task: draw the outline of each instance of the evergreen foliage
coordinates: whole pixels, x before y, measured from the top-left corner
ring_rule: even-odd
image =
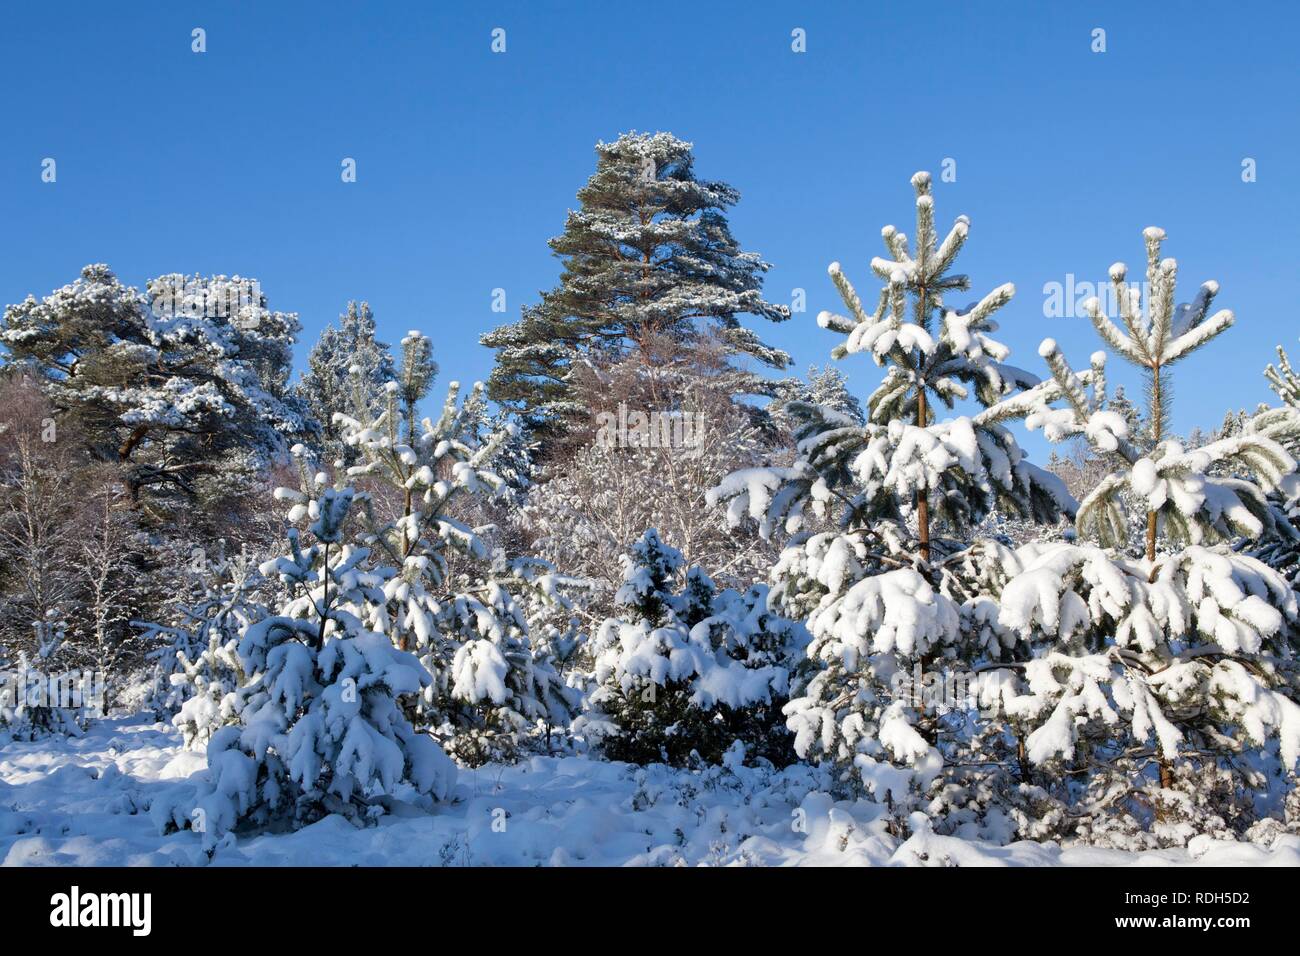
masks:
[[[771,605],[767,588],[758,584],[745,593],[719,589],[701,568],[686,565],[680,552],[664,544],[652,528],[638,540],[624,559],[624,582],[616,597],[619,614],[604,621],[594,639],[596,689],[590,694],[588,711],[576,722],[575,731],[600,746],[608,758],[643,763],[663,761],[677,766],[701,763],[717,764],[739,744],[739,754],[783,765],[791,761],[789,736],[782,725],[781,712],[793,667],[797,665],[807,638],[803,626],[780,615]]]
[[[429,685],[433,679],[414,655],[395,647],[387,634],[373,626],[386,618],[385,584],[397,573],[392,567],[372,564],[369,550],[349,540],[348,523],[359,493],[344,484],[332,486],[302,458],[300,490],[280,489],[280,496],[292,502],[287,554],[262,564],[262,573],[277,576],[290,595],[274,614],[242,627],[237,652],[246,680],[221,707],[236,720],[211,734],[207,747],[208,769],[198,786],[193,807],[171,805],[154,808],[165,826],[198,828],[210,852],[226,834],[241,827],[283,823],[300,827],[332,812],[363,823],[384,814],[387,800],[407,792],[438,799],[448,796],[455,768],[433,739],[414,730],[404,716],[398,700]]]
[[[270,311],[256,281],[239,278],[164,276],[149,282],[149,296],[122,285],[106,265],[88,265],[77,280],[41,300],[31,297],[5,310],[0,342],[8,348],[11,362],[23,364],[38,376],[57,411],[74,419],[97,460],[120,463],[133,499],[143,498],[159,521],[195,503],[213,509],[224,495],[245,493],[290,440],[310,432],[312,422],[288,389],[291,349],[299,324],[295,314]]]
[[[458,383],[452,383],[438,419],[418,418],[418,406],[431,387],[434,371],[428,339],[413,331],[404,338],[397,378],[385,387],[383,410],[369,423],[336,412],[343,440],[357,451],[358,464],[348,469],[349,479],[393,495],[396,505],[385,515],[370,496],[362,501],[365,543],[397,571],[384,585],[385,602],[370,626],[391,636],[400,649],[413,651],[433,676],[418,699],[414,715],[421,726],[434,728],[457,758],[473,766],[491,759],[511,759],[536,731],[569,723],[573,701],[545,651],[530,644],[527,615],[512,592],[528,592],[533,599],[561,607],[568,605],[563,590],[571,582],[545,562],[529,558],[509,558],[491,547],[483,529],[464,522],[476,502],[501,492],[506,482],[489,467],[512,437],[511,428],[482,437],[484,420],[481,384],[461,403]]]
[[[788,355],[765,344],[739,320],[746,313],[779,322],[789,318],[789,308],[766,301],[761,294],[762,274],[770,267],[758,255],[741,250],[730,230],[725,212],[739,200],[739,194],[730,184],[696,178],[692,145],[665,133],[626,133],[612,143],[597,143],[597,170],[578,194],[580,209],[569,212],[564,232],[549,244],[565,264],[560,284],[523,312],[521,320],[484,335],[483,344],[497,351],[497,363],[489,380],[489,396],[544,436],[587,414],[574,395],[573,373],[589,362],[607,363],[642,348],[647,341],[661,337],[686,344],[714,335],[736,359],[748,358],[776,370],[788,366]],[[736,393],[773,395],[772,384],[737,366],[732,373]]]
[[[350,301],[344,314],[339,317],[338,327],[326,326],[307,357],[307,369],[293,390],[321,430],[316,442],[322,461],[330,464],[341,459],[346,466],[354,463],[354,453],[344,441],[333,416],[335,412],[372,418],[381,410],[384,386],[395,377],[395,367],[388,345],[378,340],[375,319],[368,303]]]

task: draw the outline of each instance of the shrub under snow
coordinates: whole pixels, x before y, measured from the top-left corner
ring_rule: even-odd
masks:
[[[292,517],[309,519],[310,546],[296,528],[289,529],[290,554],[263,564],[263,573],[278,575],[293,596],[277,613],[244,628],[237,650],[248,679],[230,708],[238,720],[212,734],[207,750],[208,768],[192,808],[174,806],[163,809],[166,824],[202,830],[206,847],[241,824],[263,825],[280,822],[299,827],[333,811],[359,821],[382,815],[387,799],[396,796],[446,797],[454,780],[455,767],[432,738],[414,731],[401,710],[398,697],[416,693],[433,679],[413,654],[398,649],[387,635],[366,625],[386,604],[383,586],[395,571],[385,566],[367,569],[369,552],[345,542],[344,529],[357,494],[350,488],[305,489],[288,493],[296,502]]]
[[[574,730],[597,744],[612,759],[682,765],[698,760],[715,764],[739,741],[748,755],[784,765],[792,756],[779,712],[788,690],[790,674],[807,640],[803,626],[780,615],[770,605],[768,588],[759,584],[744,593],[718,589],[699,567],[685,568],[684,558],[651,528],[624,559],[624,578],[615,600],[623,613],[602,623],[594,641],[596,689],[590,695],[588,712],[578,719]]]

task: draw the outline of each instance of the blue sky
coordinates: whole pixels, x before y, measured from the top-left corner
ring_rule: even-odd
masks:
[[[389,341],[416,327],[431,335],[446,379],[485,377],[492,357],[476,340],[556,282],[560,267],[546,247],[594,166],[593,143],[628,130],[667,130],[695,143],[699,175],[731,181],[743,195],[731,218],[738,240],[773,263],[766,290],[776,302],[806,288],[809,310],[765,334],[805,366],[824,363],[837,338],[815,327],[815,313],[838,305],[825,265],[838,259],[862,289],[875,289],[866,267],[887,221],[912,233],[911,172],[956,160],[956,182],[935,185],[940,225],[965,212],[973,225],[962,263],[978,294],[1011,280],[1019,294],[1001,315],[1014,362],[1040,372],[1036,343],[1051,334],[1079,366],[1098,345],[1085,319],[1044,316],[1044,284],[1102,280],[1116,259],[1141,270],[1143,226],[1162,225],[1180,265],[1180,302],[1213,277],[1239,325],[1176,373],[1176,427],[1217,424],[1225,409],[1270,400],[1261,372],[1279,342],[1295,346],[1300,285],[1300,70],[1300,13],[1294,3],[676,3],[169,3],[41,3],[9,6],[0,33],[0,303],[48,293],[89,262],[104,261],[132,285],[168,271],[256,276],[274,308],[299,312],[306,328],[298,359],[350,298],[368,299]],[[841,364],[862,395],[879,379],[867,358]],[[340,182],[342,158],[356,159],[358,182]],[[40,182],[43,158],[57,159],[57,183]],[[492,289],[505,288],[509,313],[492,312]],[[207,30],[207,53],[191,52],[193,28]],[[491,30],[505,28],[507,53],[491,52]],[[791,51],[793,29],[806,30],[807,53]],[[1106,53],[1092,53],[1093,29],[1106,30]],[[1257,182],[1242,182],[1242,160],[1256,161]]]

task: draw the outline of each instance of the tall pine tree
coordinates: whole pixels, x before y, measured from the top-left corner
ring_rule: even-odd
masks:
[[[174,520],[176,507],[196,503],[212,508],[241,493],[292,440],[310,430],[310,421],[288,386],[292,345],[300,327],[296,314],[271,311],[255,279],[167,275],[149,282],[149,297],[123,285],[105,264],[85,266],[79,279],[40,300],[32,297],[6,308],[0,342],[9,349],[9,360],[32,369],[59,413],[79,425],[95,458],[119,464],[132,498],[160,520]]]
[[[322,460],[329,463],[342,459],[347,466],[355,463],[356,451],[343,440],[339,424],[332,419],[335,412],[367,418],[378,415],[383,405],[383,388],[395,376],[394,363],[387,344],[376,339],[376,322],[367,302],[350,301],[336,328],[331,325],[324,329],[308,355],[308,367],[294,389],[320,427],[319,450]]]
[[[525,311],[521,320],[486,334],[481,343],[498,351],[497,363],[489,381],[489,395],[542,434],[561,428],[566,417],[586,414],[575,399],[571,372],[584,362],[617,360],[647,347],[658,338],[687,343],[708,335],[717,336],[731,356],[749,358],[771,368],[785,369],[790,357],[764,344],[739,321],[745,313],[780,322],[789,317],[789,308],[766,301],[761,294],[762,274],[770,267],[757,254],[742,251],[731,233],[725,212],[739,200],[737,189],[723,182],[696,179],[691,145],[667,133],[641,134],[633,132],[597,146],[597,170],[578,195],[580,209],[569,213],[564,232],[549,243],[565,264],[560,284]],[[773,395],[771,384],[737,366],[733,392]]]
[[[962,542],[939,537],[939,530],[963,537],[992,510],[1050,522],[1075,507],[1062,482],[1028,462],[1005,424],[1024,413],[1004,403],[1039,380],[1005,363],[1009,351],[992,337],[998,327],[992,315],[1015,294],[1010,284],[1000,286],[960,312],[947,304],[948,296],[970,288],[969,278],[950,270],[970,231],[967,217],[959,217],[941,242],[936,232],[930,175],[920,171],[911,180],[915,192],[916,234],[914,243],[892,225],[881,231],[889,256],[872,259],[871,268],[884,284],[875,310],[869,314],[837,262],[828,269],[850,315],[820,313],[817,324],[845,337],[831,353],[836,359],[866,353],[886,372],[869,399],[866,423],[841,410],[796,400],[789,412],[802,420],[794,464],[735,472],[710,493],[711,502],[728,502],[728,516],[737,524],[752,518],[766,537],[781,528],[793,535],[773,573],[784,614],[809,619],[809,663],[785,710],[799,756],[836,766],[843,780],[901,811],[914,797],[935,797],[960,771],[968,738],[965,726],[899,692],[898,680],[918,672],[969,671],[1002,654],[990,606],[979,597],[998,578],[1006,549],[987,541],[963,551]],[[968,399],[984,408],[942,422],[934,409]],[[838,530],[813,534],[806,532],[809,515],[835,520]]]
[[[1021,743],[1026,780],[1069,807],[1063,813],[1088,839],[1144,841],[1133,845],[1183,844],[1191,833],[1239,830],[1291,786],[1300,756],[1300,689],[1294,668],[1300,612],[1295,595],[1281,575],[1240,551],[1242,543],[1284,532],[1285,518],[1265,495],[1293,474],[1296,461],[1263,429],[1250,428],[1190,450],[1169,434],[1169,369],[1229,329],[1235,319],[1229,310],[1210,311],[1218,284],[1205,282],[1190,303],[1175,306],[1176,261],[1161,257],[1162,229],[1146,229],[1146,303],[1121,262],[1110,268],[1121,320],[1116,325],[1092,298],[1084,305],[1099,335],[1115,353],[1141,370],[1147,383],[1146,444],[1135,443],[1124,415],[1107,404],[1104,352],[1094,353],[1089,371],[1075,372],[1050,338],[1039,347],[1052,379],[1007,403],[1036,408],[1026,421],[1053,442],[1083,437],[1112,469],[1080,504],[1075,522],[1081,534],[1099,543],[1034,543],[1021,548],[1007,565],[1012,574],[998,596],[998,623],[1015,639],[1006,645],[1024,667],[996,678],[1009,729]],[[1139,558],[1117,551],[1129,542],[1129,514],[1136,511],[1145,527],[1145,546]]]
[[[538,736],[570,719],[572,702],[549,657],[529,640],[529,604],[567,605],[561,589],[571,583],[544,562],[522,557],[509,558],[487,540],[489,529],[465,520],[477,513],[473,504],[502,490],[506,481],[489,468],[512,437],[508,431],[483,435],[483,386],[477,385],[461,403],[458,383],[452,383],[438,419],[418,418],[418,406],[431,387],[434,370],[429,339],[413,331],[402,340],[402,359],[396,379],[386,385],[382,410],[368,422],[341,414],[336,417],[345,441],[357,450],[359,462],[347,470],[350,477],[376,492],[400,495],[400,510],[384,514],[369,497],[360,503],[365,531],[361,540],[396,569],[383,585],[385,602],[371,625],[389,635],[402,651],[413,650],[433,677],[413,707],[418,727],[433,727],[457,758],[470,764],[513,757],[538,729]]]
[[[1252,553],[1286,577],[1294,590],[1300,591],[1300,473],[1294,472],[1286,476],[1269,497],[1273,507],[1287,519],[1276,524],[1276,534],[1265,536]],[[1279,359],[1277,367],[1271,364],[1264,371],[1270,387],[1284,403],[1281,407],[1259,411],[1249,422],[1249,430],[1262,433],[1282,445],[1292,457],[1300,459],[1300,376],[1293,367],[1285,350],[1279,345],[1277,349]]]
[[[287,553],[260,566],[261,574],[277,576],[288,596],[275,613],[239,626],[237,644],[230,647],[243,669],[243,683],[224,694],[217,706],[220,730],[210,718],[194,724],[211,733],[207,747],[208,771],[199,777],[190,802],[183,792],[154,804],[150,811],[165,830],[188,827],[202,833],[203,848],[210,854],[236,828],[281,823],[299,827],[334,812],[360,823],[376,820],[396,797],[445,799],[455,778],[455,767],[432,738],[413,729],[403,716],[400,699],[430,685],[433,678],[414,655],[396,648],[386,630],[387,585],[399,571],[356,544],[350,533],[352,508],[366,497],[341,481],[331,486],[299,444],[299,489],[277,488],[276,497],[291,502]]]

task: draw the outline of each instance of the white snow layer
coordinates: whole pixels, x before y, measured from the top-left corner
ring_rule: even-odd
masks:
[[[1002,846],[932,833],[925,818],[914,819],[910,838],[891,837],[875,803],[836,801],[821,790],[826,780],[806,765],[775,773],[730,766],[700,772],[595,761],[577,757],[537,757],[512,766],[491,765],[460,773],[452,801],[429,811],[400,802],[375,826],[359,828],[334,815],[295,833],[241,837],[222,841],[210,862],[215,865],[1182,865],[1300,866],[1300,836],[1278,836],[1270,846],[1199,839],[1190,848],[1136,853],[1025,842]],[[206,863],[197,834],[187,831],[162,837],[146,810],[153,801],[193,785],[187,779],[206,765],[203,753],[183,751],[177,731],[136,718],[99,721],[81,738],[52,737],[30,743],[0,741],[0,860],[6,865],[193,865]]]

